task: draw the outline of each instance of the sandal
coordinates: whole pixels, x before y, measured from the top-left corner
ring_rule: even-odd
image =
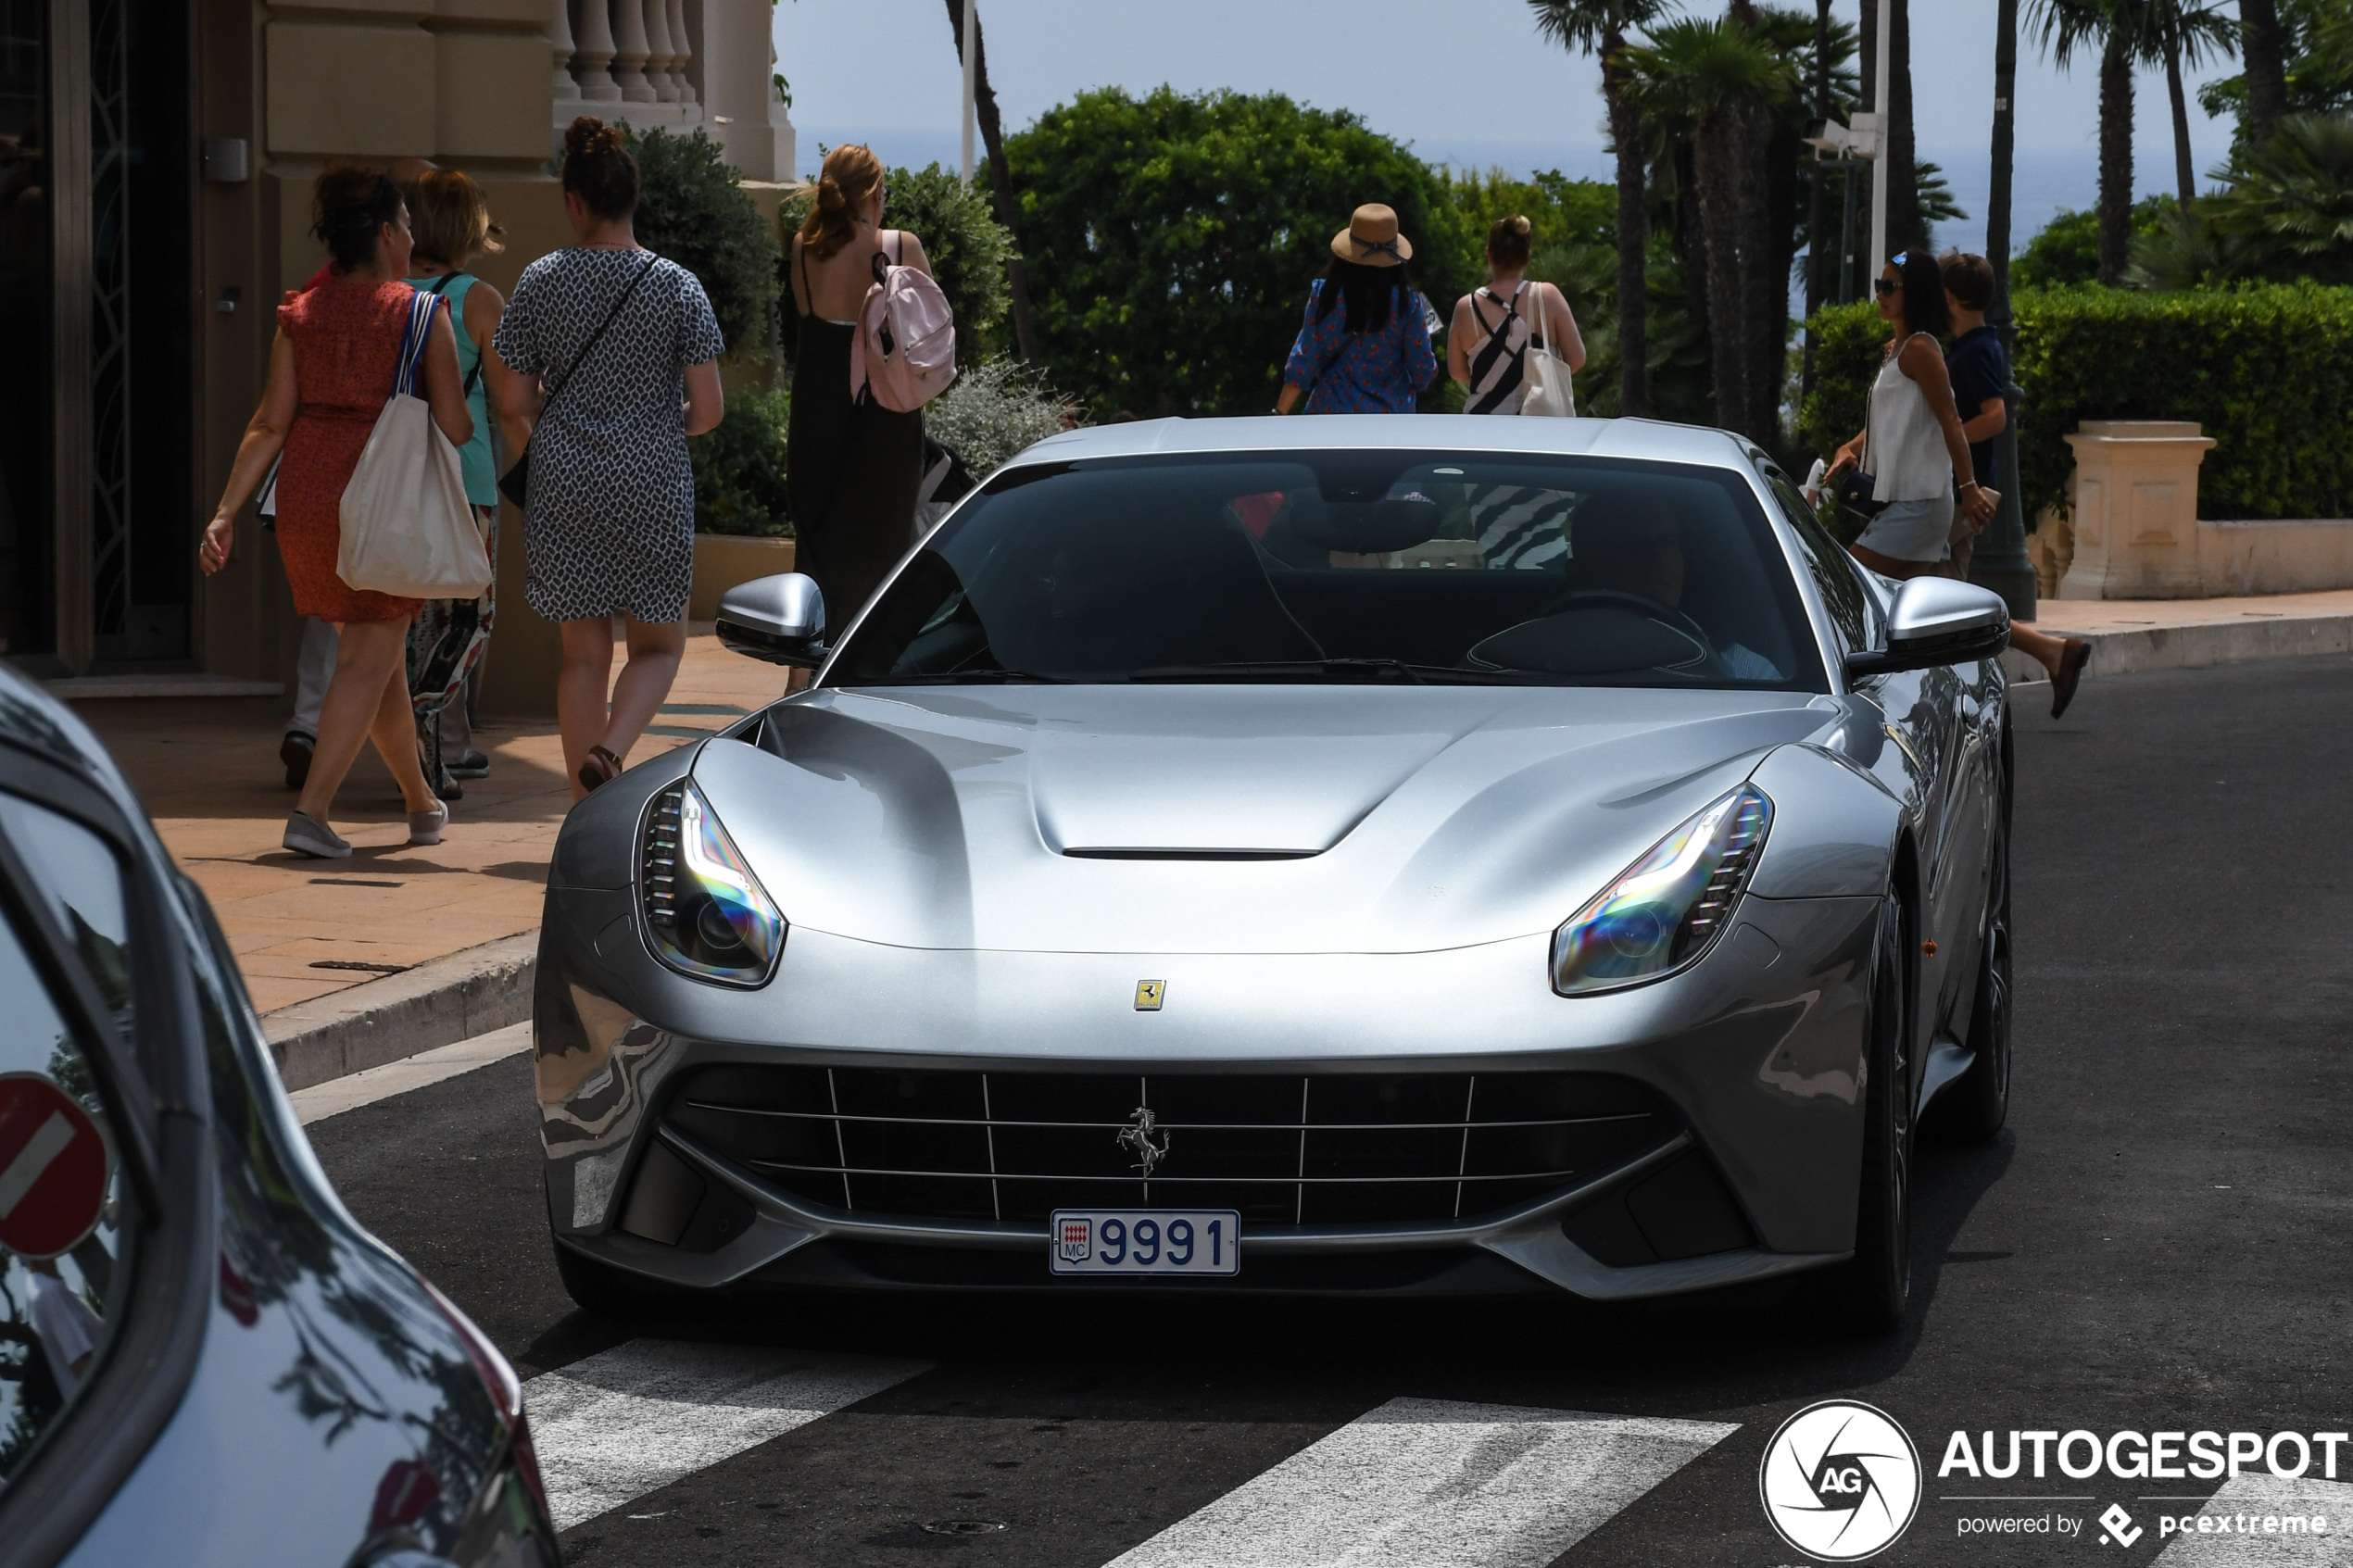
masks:
[[[604,746],[591,747],[576,776],[584,789],[590,792],[619,775],[623,766],[622,759]]]
[[[2062,716],[2073,699],[2090,656],[2090,646],[2083,639],[2069,638],[2064,640],[2059,666],[2053,675],[2053,697],[2051,716],[2055,720]]]

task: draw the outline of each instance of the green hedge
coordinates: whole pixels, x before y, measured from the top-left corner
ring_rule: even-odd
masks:
[[[2064,507],[2073,455],[2062,438],[2087,419],[2196,420],[2218,443],[2201,468],[2199,512],[2215,520],[2353,517],[2353,288],[2296,283],[2168,293],[2080,287],[2021,291],[2013,297],[2019,326],[2017,377],[2024,395],[2020,458],[2023,505],[2031,517],[2045,507]],[[1818,332],[1816,391],[1800,411],[1800,435],[1806,447],[1825,457],[1861,428],[1867,390],[1881,363],[1885,331],[1869,304],[1825,309],[1812,322]]]
[[[698,532],[739,535],[775,536],[790,533],[786,488],[786,442],[790,394],[782,392],[730,394],[720,426],[688,443],[696,490],[696,525]]]

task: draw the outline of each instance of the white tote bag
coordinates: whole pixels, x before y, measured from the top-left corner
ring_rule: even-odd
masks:
[[[459,452],[434,424],[428,404],[415,394],[416,378],[440,298],[422,291],[415,296],[400,346],[395,384],[341,497],[338,574],[350,587],[413,599],[472,599],[479,597],[493,579],[486,549],[466,497]]]
[[[1524,416],[1575,417],[1576,412],[1570,366],[1548,348],[1530,345],[1526,353],[1523,365],[1524,394],[1519,411]]]

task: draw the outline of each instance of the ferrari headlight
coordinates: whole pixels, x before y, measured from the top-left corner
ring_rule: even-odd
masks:
[[[1760,790],[1745,784],[1713,802],[1678,828],[1554,933],[1552,959],[1554,988],[1565,996],[1623,988],[1660,978],[1696,961],[1722,931],[1757,859],[1770,822],[1773,805]]]
[[[655,797],[647,817],[639,865],[639,897],[648,935],[656,955],[671,967],[697,978],[754,987],[770,978],[788,928],[706,800],[691,782],[681,781]]]

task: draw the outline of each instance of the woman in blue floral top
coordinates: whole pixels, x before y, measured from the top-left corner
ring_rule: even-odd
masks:
[[[1413,256],[1410,243],[1399,232],[1397,216],[1390,207],[1370,203],[1356,209],[1350,225],[1332,239],[1333,259],[1323,277],[1313,282],[1302,326],[1286,365],[1277,413],[1290,414],[1304,395],[1307,413],[1405,413],[1413,411],[1419,393],[1435,379],[1439,366],[1430,344],[1429,308],[1403,266]]]

